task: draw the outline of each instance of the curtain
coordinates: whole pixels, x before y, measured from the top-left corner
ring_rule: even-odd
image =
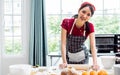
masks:
[[[46,44],[47,46],[46,41],[47,41],[46,38],[46,33],[45,18],[44,4],[44,0],[31,0],[31,18],[30,31],[30,35],[29,48],[30,52],[29,50],[29,61],[31,65],[36,66],[34,65],[46,66],[46,55],[47,49],[45,48],[47,48]]]

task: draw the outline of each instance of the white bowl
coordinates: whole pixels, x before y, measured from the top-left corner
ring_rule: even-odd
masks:
[[[29,75],[31,71],[32,65],[26,64],[17,64],[13,65],[10,65],[9,68],[9,75]]]
[[[102,65],[103,65],[104,69],[111,69],[115,63],[115,58],[116,60],[115,56],[100,56]]]

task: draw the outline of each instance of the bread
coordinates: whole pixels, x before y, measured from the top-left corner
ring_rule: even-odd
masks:
[[[67,75],[67,72],[63,71],[61,71],[61,75]]]
[[[79,75],[77,71],[73,68],[66,68],[61,71],[61,75]]]

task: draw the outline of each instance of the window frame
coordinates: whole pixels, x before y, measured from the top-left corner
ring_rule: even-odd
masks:
[[[23,5],[21,7],[21,35],[22,41],[21,39],[22,49],[20,54],[10,54],[10,55],[5,53],[4,50],[4,43],[5,45],[4,40],[5,40],[4,31],[4,19],[3,21],[4,17],[4,12],[2,12],[0,13],[1,17],[0,20],[1,18],[0,23],[1,23],[0,30],[0,35],[1,33],[0,38],[0,56],[3,57],[13,57],[17,56],[18,57],[22,57],[26,56],[26,52],[28,56],[29,50],[29,34],[30,20],[30,9],[31,1],[27,0],[21,0],[21,1]],[[3,7],[4,9],[3,5],[4,7],[4,0],[0,0],[1,5],[0,6],[1,6],[0,9],[0,10],[4,11]]]

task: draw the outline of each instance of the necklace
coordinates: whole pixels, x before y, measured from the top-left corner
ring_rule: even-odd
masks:
[[[85,24],[83,23],[78,20],[76,20],[76,24],[75,22],[77,28],[80,28]]]

